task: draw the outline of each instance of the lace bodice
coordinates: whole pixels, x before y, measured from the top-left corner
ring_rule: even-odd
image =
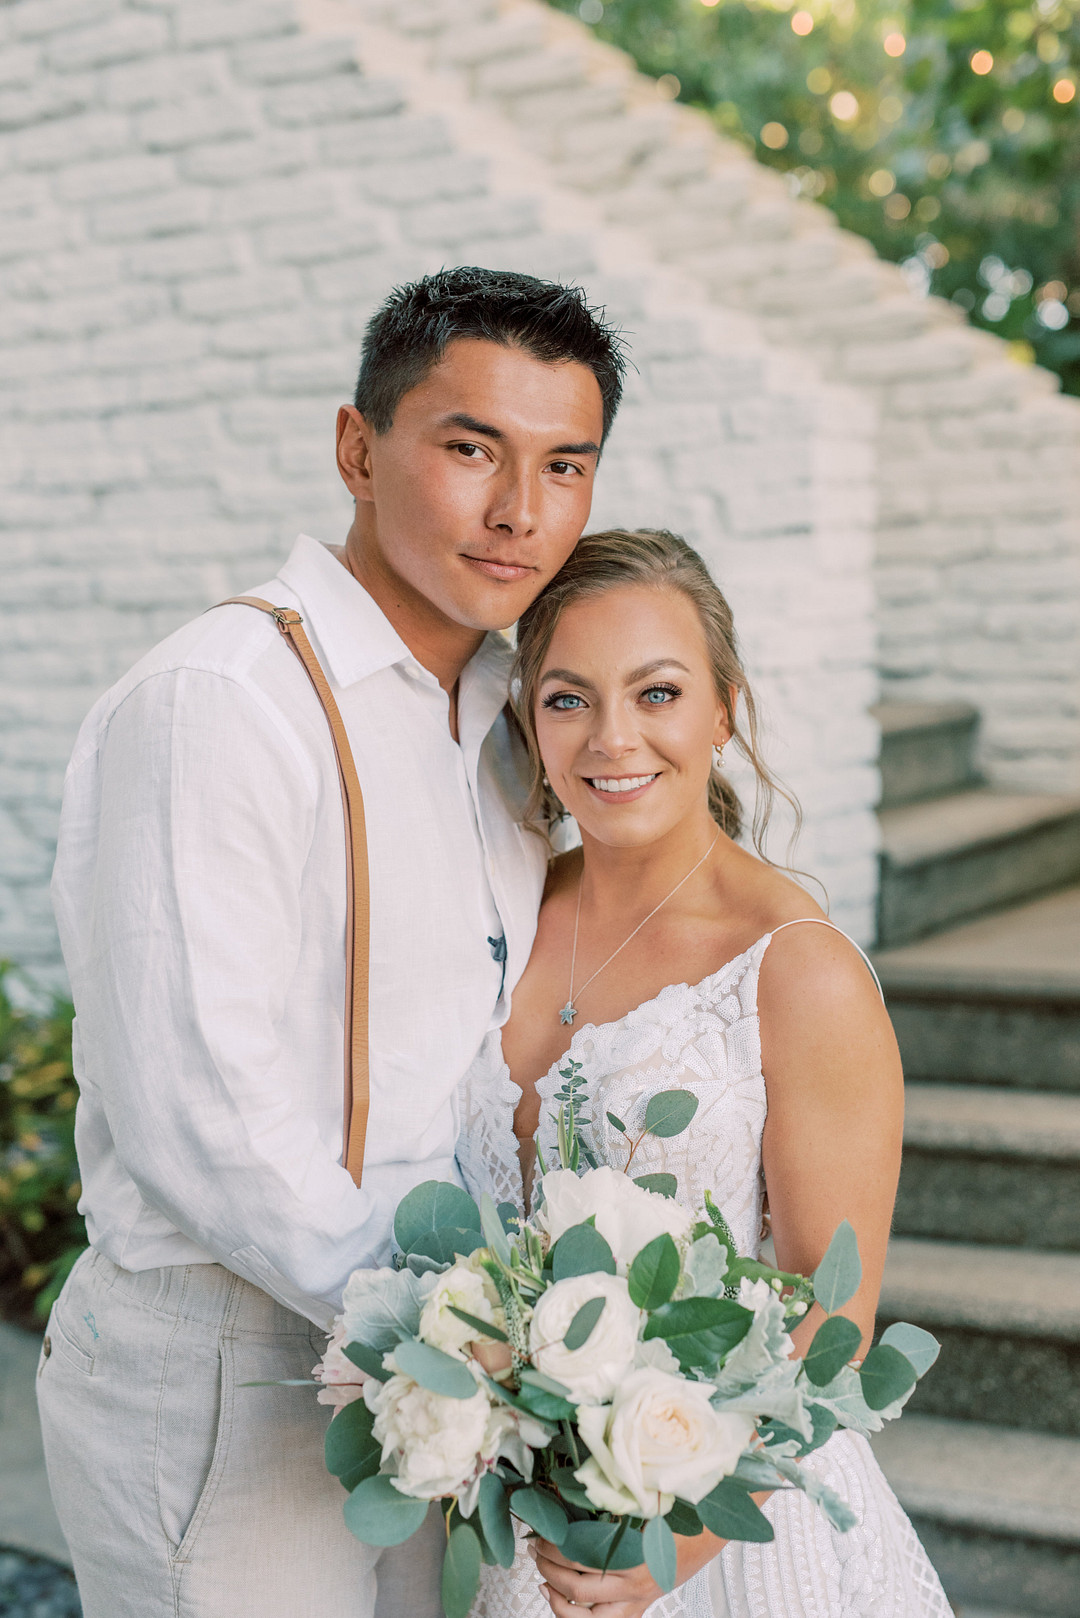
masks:
[[[767,1110],[757,1006],[759,968],[774,935],[769,933],[698,985],[673,984],[614,1023],[583,1026],[574,1034],[568,1051],[537,1084],[543,1106],[537,1140],[548,1168],[558,1164],[552,1102],[568,1057],[582,1064],[590,1123],[585,1130],[600,1159],[619,1167],[628,1149],[605,1115],[612,1111],[636,1139],[651,1095],[677,1087],[694,1092],[700,1104],[689,1130],[671,1139],[646,1138],[635,1154],[633,1173],[675,1173],[680,1201],[699,1207],[708,1189],[728,1221],[744,1257],[758,1253],[763,1195],[761,1145]],[[771,1545],[731,1543],[706,1569],[649,1608],[647,1618],[951,1618],[951,1609],[924,1551],[863,1438],[842,1430],[804,1461],[858,1510],[860,1525],[840,1536],[799,1490],[773,1495],[765,1508],[777,1531]],[[500,1033],[490,1033],[463,1083],[458,1160],[468,1191],[523,1207],[523,1188],[512,1119],[521,1094],[503,1059]],[[550,1618],[550,1608],[540,1592],[534,1565],[522,1552],[510,1570],[486,1567],[471,1618]]]
[[[645,1139],[635,1154],[633,1173],[666,1172],[677,1175],[679,1199],[698,1207],[709,1190],[730,1224],[743,1254],[756,1254],[762,1207],[760,1152],[766,1109],[757,1014],[757,974],[771,935],[767,935],[698,985],[674,984],[615,1023],[582,1026],[574,1035],[567,1052],[538,1083],[542,1106],[538,1144],[549,1167],[558,1162],[552,1098],[563,1082],[559,1071],[569,1058],[581,1063],[587,1081],[589,1125],[582,1129],[602,1160],[621,1167],[629,1148],[605,1116],[612,1111],[636,1139],[651,1095],[678,1087],[695,1093],[700,1105],[690,1130],[670,1140]],[[490,1034],[464,1082],[459,1163],[469,1191],[489,1190],[496,1200],[523,1206],[522,1180],[512,1125],[520,1093],[503,1058],[499,1033]]]

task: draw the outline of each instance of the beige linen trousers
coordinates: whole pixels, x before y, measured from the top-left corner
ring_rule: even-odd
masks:
[[[219,1265],[203,1264],[127,1272],[91,1249],[78,1261],[50,1317],[38,1372],[38,1397],[51,1490],[72,1557],[86,1618],[344,1618],[441,1618],[442,1515],[433,1507],[421,1532],[401,1547],[379,1551],[358,1542],[343,1525],[341,1485],[324,1469],[323,1442],[329,1414],[312,1388],[242,1387],[245,1382],[308,1377],[325,1344],[325,1333]]]

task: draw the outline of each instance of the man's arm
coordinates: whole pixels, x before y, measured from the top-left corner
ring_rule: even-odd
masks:
[[[316,771],[284,720],[241,686],[216,674],[182,670],[149,678],[116,710],[101,756],[101,811],[94,887],[79,929],[87,944],[75,984],[88,1079],[100,1090],[117,1152],[144,1199],[218,1260],[320,1324],[327,1324],[350,1270],[383,1257],[393,1212],[385,1198],[357,1188],[318,1129],[316,1113],[328,1086],[339,1095],[342,1070],[319,1071],[318,1052],[338,1051],[345,964],[325,986],[325,999],[312,1006],[312,1065],[283,1067],[279,1028],[301,952],[301,884],[312,847],[320,786]],[[78,841],[78,827],[64,825],[56,882],[64,883],[64,840]],[[344,859],[327,880],[344,884]]]

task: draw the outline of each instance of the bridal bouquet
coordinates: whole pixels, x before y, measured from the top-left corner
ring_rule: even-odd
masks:
[[[853,1228],[842,1223],[812,1278],[788,1274],[740,1256],[721,1212],[709,1197],[700,1211],[682,1205],[672,1176],[638,1177],[597,1162],[579,1132],[580,1071],[571,1062],[558,1096],[559,1167],[540,1164],[538,1204],[529,1220],[441,1181],[418,1186],[399,1204],[394,1225],[401,1267],[353,1274],[319,1378],[321,1399],[338,1407],[325,1441],[327,1465],[349,1492],[343,1511],[352,1533],[371,1545],[399,1544],[419,1528],[433,1499],[442,1500],[448,1534],[442,1591],[446,1618],[467,1618],[484,1561],[509,1567],[515,1555],[514,1517],[583,1565],[616,1570],[646,1563],[659,1588],[669,1591],[676,1580],[676,1534],[767,1541],[773,1529],[752,1498],[753,1490],[801,1487],[842,1531],[855,1525],[854,1513],[798,1462],[840,1426],[871,1434],[895,1416],[938,1352],[934,1338],[914,1325],[894,1324],[856,1367],[860,1330],[839,1311],[860,1285],[861,1269]],[[670,1138],[689,1126],[698,1102],[687,1091],[671,1090],[649,1100],[643,1133]],[[827,1313],[804,1359],[792,1358],[789,1331],[815,1300]]]

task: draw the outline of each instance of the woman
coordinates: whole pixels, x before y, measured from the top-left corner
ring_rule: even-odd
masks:
[[[634,1173],[675,1172],[681,1197],[697,1204],[711,1190],[746,1254],[757,1254],[766,1198],[778,1264],[788,1271],[811,1272],[844,1217],[857,1229],[863,1281],[846,1311],[871,1339],[899,1167],[903,1075],[879,991],[860,954],[796,884],[759,854],[774,783],[759,757],[753,701],[738,657],[729,609],[696,552],[670,534],[613,532],[588,536],[519,625],[515,706],[533,761],[536,816],[563,808],[579,825],[583,846],[553,860],[532,954],[504,1030],[488,1040],[468,1079],[460,1157],[469,1188],[525,1203],[538,1139],[547,1162],[557,1161],[550,1104],[567,1054],[584,1066],[592,1135],[602,1157],[619,1165],[626,1153],[609,1111],[636,1134],[650,1094],[675,1086],[693,1090],[700,1102],[691,1130],[668,1141],[648,1137],[636,1153]],[[523,1546],[512,1570],[486,1569],[473,1618],[570,1618],[582,1605],[607,1618],[901,1618],[940,1618],[950,1611],[936,1576],[863,1438],[841,1430],[805,1461],[857,1510],[861,1526],[839,1535],[801,1491],[774,1494],[763,1506],[776,1528],[773,1544],[727,1543],[709,1534],[679,1540],[679,1587],[663,1598],[644,1567],[606,1575],[575,1568],[544,1540]],[[718,765],[731,741],[750,759],[760,787],[754,854],[738,844],[741,810]],[[822,1318],[816,1307],[795,1332],[796,1351],[804,1351]]]

